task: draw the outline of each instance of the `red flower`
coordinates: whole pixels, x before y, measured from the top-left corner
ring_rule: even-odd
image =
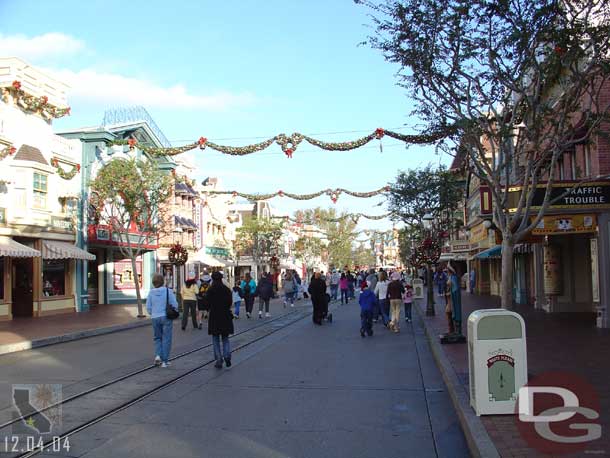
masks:
[[[284,151],[285,153],[288,158],[292,158],[293,152],[294,152],[292,148],[288,148]]]
[[[377,128],[375,132],[375,135],[377,139],[381,139],[383,137],[385,133],[383,128]]]
[[[12,82],[12,87],[16,90],[20,90],[21,88],[21,83],[18,81],[16,80]]]
[[[10,155],[15,154],[16,150],[16,148],[14,147],[10,147],[9,152]]]
[[[200,149],[204,149],[207,142],[207,138],[203,137],[200,137],[197,143],[199,144]]]
[[[47,104],[48,102],[48,97],[46,96],[42,96],[41,99],[42,104]]]

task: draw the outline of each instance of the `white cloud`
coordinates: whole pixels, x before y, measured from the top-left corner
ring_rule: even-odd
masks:
[[[0,33],[0,56],[11,57],[19,57],[28,60],[33,60],[52,57],[71,55],[78,53],[86,49],[84,42],[73,37],[62,33],[51,32],[36,36],[30,37],[21,34],[13,35],[4,35]]]
[[[236,93],[221,91],[205,95],[191,93],[181,84],[165,87],[150,81],[121,75],[113,73],[102,73],[95,70],[86,69],[81,71],[61,70],[51,71],[57,78],[70,86],[68,93],[69,100],[76,99],[97,102],[102,102],[106,105],[113,103],[124,105],[143,105],[149,107],[176,108],[198,108],[216,111],[251,105],[255,100],[255,96],[249,92]]]

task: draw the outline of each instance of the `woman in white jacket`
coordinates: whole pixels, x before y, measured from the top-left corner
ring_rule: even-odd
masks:
[[[379,304],[377,313],[373,313],[374,322],[377,322],[379,313],[381,314],[383,323],[386,327],[389,322],[389,301],[387,298],[387,289],[389,282],[385,271],[381,271],[379,274],[379,279],[375,287],[374,292],[378,299]]]

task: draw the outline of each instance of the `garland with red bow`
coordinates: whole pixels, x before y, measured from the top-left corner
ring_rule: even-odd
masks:
[[[342,193],[360,198],[367,198],[386,193],[390,190],[389,185],[376,190],[367,192],[361,192],[351,191],[343,188],[329,189],[322,190],[314,193],[306,194],[298,194],[290,193],[280,190],[274,193],[262,194],[251,194],[234,191],[205,191],[209,194],[229,194],[235,197],[241,197],[253,201],[267,200],[276,197],[287,197],[296,200],[310,200],[325,194],[330,197],[332,202],[336,203],[339,197]]]
[[[332,222],[340,222],[346,219],[350,219],[357,224],[360,218],[363,218],[371,220],[381,220],[389,217],[392,215],[392,211],[384,214],[378,215],[369,215],[361,213],[349,213],[333,218],[323,218],[315,216],[309,219],[297,215],[295,218],[287,216],[278,216],[273,218],[284,219],[296,224],[300,224],[312,222],[314,223],[319,221]]]
[[[7,145],[1,150],[0,151],[0,160],[1,160],[10,155],[11,155],[15,154],[16,150],[16,148],[15,147],[11,145]]]
[[[179,243],[175,243],[177,244],[172,245],[168,253],[168,258],[169,262],[177,266],[183,265],[187,262],[188,258],[188,252],[186,248]]]
[[[5,87],[3,91],[4,95],[11,94],[17,105],[27,112],[34,113],[38,113],[47,118],[60,118],[70,114],[70,107],[60,108],[54,105],[50,104],[47,96],[38,97],[28,94],[23,90],[21,89],[22,85],[20,81],[14,80],[10,87]]]
[[[78,164],[74,165],[72,169],[68,172],[63,169],[59,164],[59,160],[56,158],[51,158],[51,165],[55,168],[58,175],[63,179],[67,180],[71,180],[76,174],[80,172],[81,166]]]
[[[440,128],[436,131],[424,134],[407,135],[379,128],[370,134],[353,141],[339,142],[325,142],[297,132],[290,135],[281,133],[260,143],[237,147],[233,146],[220,145],[210,141],[205,137],[201,137],[195,142],[178,147],[171,147],[165,148],[140,145],[134,137],[126,140],[114,140],[108,144],[113,145],[128,145],[131,149],[138,148],[142,151],[152,156],[170,156],[177,155],[196,148],[203,150],[209,148],[228,155],[242,156],[261,151],[269,147],[274,143],[278,144],[288,159],[292,157],[300,143],[305,141],[314,146],[329,151],[349,151],[365,145],[375,139],[380,140],[386,135],[409,144],[426,144],[433,143],[455,133],[457,129],[453,126]]]

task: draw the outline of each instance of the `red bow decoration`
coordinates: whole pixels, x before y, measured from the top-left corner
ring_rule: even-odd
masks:
[[[133,150],[137,142],[138,141],[134,138],[129,138],[127,141],[127,142],[129,146],[130,150]]]
[[[200,137],[197,143],[199,144],[199,148],[202,149],[204,149],[206,145],[207,141],[207,138],[203,137]]]
[[[385,132],[383,128],[377,128],[375,132],[376,139],[380,139],[384,136]]]
[[[42,104],[45,104],[45,106],[48,102],[48,97],[46,96],[42,96],[41,98]]]
[[[76,167],[77,172],[80,172],[81,168],[81,165],[79,164],[77,164]]]
[[[288,158],[292,158],[292,157],[294,150],[291,148],[287,148],[285,151],[285,153]]]
[[[333,204],[337,204],[336,203],[338,199],[338,195],[336,194],[332,194],[331,197],[331,202],[332,200]]]
[[[563,54],[565,51],[562,47],[557,45],[554,49],[555,53],[559,55]]]
[[[18,81],[16,80],[12,82],[12,87],[16,90],[20,90],[21,88],[21,83]]]
[[[232,197],[237,197],[238,196],[237,192],[233,192],[232,195]]]
[[[16,152],[16,148],[14,147],[10,147],[9,152],[10,155],[14,154]]]
[[[282,190],[280,190],[279,189],[278,194],[280,197],[284,197],[284,194]]]
[[[69,106],[66,111],[66,114],[69,115],[71,114],[71,109]]]
[[[390,186],[387,186],[383,189],[387,192],[389,192],[391,190]]]
[[[54,157],[51,161],[51,165],[55,167],[59,166],[58,165],[58,160],[55,158]]]

